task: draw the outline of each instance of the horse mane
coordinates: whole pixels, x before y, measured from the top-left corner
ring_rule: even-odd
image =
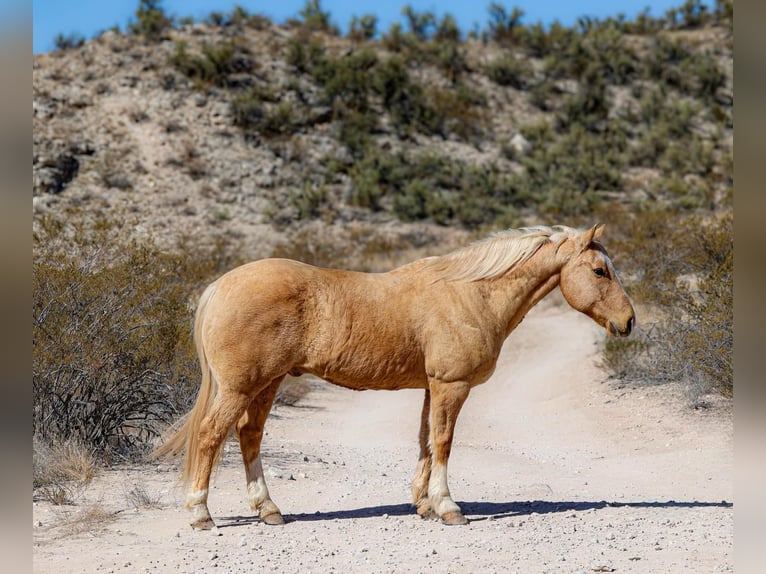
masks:
[[[531,257],[546,243],[560,244],[564,240],[579,233],[576,229],[564,226],[534,226],[497,232],[486,238],[442,256],[428,258],[424,268],[435,274],[434,281],[443,280],[457,280],[469,282],[497,277],[519,266]]]

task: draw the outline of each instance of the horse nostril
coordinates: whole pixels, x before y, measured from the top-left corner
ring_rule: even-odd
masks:
[[[626,331],[626,335],[628,335],[631,333],[635,320],[635,316],[631,316],[627,322]]]

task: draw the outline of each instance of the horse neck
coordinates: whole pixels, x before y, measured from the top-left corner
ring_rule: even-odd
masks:
[[[546,244],[524,263],[517,268],[494,280],[489,283],[489,304],[493,309],[501,325],[505,327],[506,338],[533,307],[556,287],[559,285],[561,269],[564,263],[556,258],[556,248],[550,244]]]

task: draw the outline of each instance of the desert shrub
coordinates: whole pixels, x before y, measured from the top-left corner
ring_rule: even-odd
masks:
[[[454,17],[448,13],[443,16],[441,20],[438,21],[434,35],[434,41],[441,43],[451,43],[455,44],[459,43],[461,34],[458,24]]]
[[[519,58],[509,52],[494,60],[487,67],[487,76],[495,83],[502,86],[510,86],[519,89],[525,89],[532,74],[532,68],[526,61]]]
[[[680,69],[681,73],[689,79],[685,84],[686,92],[709,102],[714,101],[718,89],[726,85],[726,76],[724,72],[718,64],[713,55],[707,52],[703,52],[686,59],[681,63]]]
[[[364,156],[355,162],[348,170],[353,182],[349,203],[377,210],[389,210],[401,220],[412,221],[429,219],[440,225],[458,224],[470,228],[496,224],[509,225],[517,222],[515,208],[527,204],[531,198],[524,195],[526,190],[517,186],[514,178],[500,172],[495,164],[473,165],[438,154],[406,155],[402,153],[388,153],[369,148]]]
[[[422,179],[415,179],[407,184],[400,193],[396,194],[393,201],[393,209],[396,215],[403,221],[416,221],[430,218],[434,222],[441,225],[447,224],[456,216],[454,202],[449,200],[441,190],[434,188],[432,182]],[[483,213],[486,214],[486,205]]]
[[[353,157],[357,158],[363,156],[371,143],[371,135],[378,127],[378,115],[369,110],[362,112],[343,109],[339,111],[340,119],[338,136],[338,140],[346,147]]]
[[[602,26],[584,38],[583,44],[587,46],[587,53],[598,60],[601,65],[603,75],[607,83],[621,85],[627,83],[638,69],[637,58],[631,49],[625,45],[623,32],[616,26]]]
[[[707,100],[712,102],[719,87],[725,85],[726,77],[710,51],[694,51],[684,39],[670,37],[664,34],[658,34],[654,39],[648,55],[644,61],[645,76],[657,82],[662,86],[676,89],[684,93]]]
[[[276,245],[272,253],[272,257],[293,259],[321,267],[350,268],[354,249],[354,245],[341,235],[315,221],[316,225],[308,225],[300,227],[292,233],[289,241]]]
[[[85,38],[78,34],[62,35],[64,34],[58,33],[54,39],[54,45],[56,50],[67,50],[80,47],[85,43]]]
[[[150,40],[157,41],[163,38],[167,29],[171,27],[173,23],[172,19],[167,16],[162,5],[161,0],[139,0],[139,6],[135,13],[137,21],[129,25],[130,31],[135,34],[141,35]]]
[[[524,173],[513,177],[513,186],[521,197],[530,198],[542,211],[560,216],[568,216],[586,213],[594,209],[599,201],[597,191],[622,189],[620,168],[625,162],[624,152],[627,148],[627,136],[615,125],[601,133],[594,133],[575,123],[566,135],[548,145],[535,145],[532,154],[523,159]]]
[[[330,20],[330,12],[322,10],[321,0],[306,0],[303,8],[298,12],[302,18],[302,26],[307,29],[317,31],[321,31],[335,35],[338,35],[338,28],[332,24]]]
[[[434,28],[436,27],[436,19],[433,13],[429,12],[424,12],[420,13],[414,10],[409,4],[402,8],[401,12],[404,16],[407,22],[410,32],[418,42],[422,42],[426,41]]]
[[[391,124],[399,137],[406,137],[413,131],[429,131],[433,129],[433,111],[428,103],[425,89],[419,84],[412,81],[404,61],[400,56],[395,56],[385,60],[378,65],[372,80],[372,87],[381,99],[384,107],[389,115]]]
[[[426,205],[431,193],[428,183],[421,179],[416,179],[406,184],[402,191],[394,196],[393,205],[393,209],[396,215],[403,221],[414,221],[419,219],[423,219],[427,216]]]
[[[545,71],[551,78],[573,77],[586,84],[596,78],[605,85],[621,85],[628,82],[638,70],[638,58],[632,50],[625,45],[623,33],[617,25],[605,23],[586,27],[580,35],[568,28],[559,27],[549,32],[550,53],[545,57]]]
[[[93,236],[79,243],[77,249],[57,250],[57,226],[50,226],[36,237],[33,259],[33,434],[46,444],[75,440],[100,455],[108,457],[131,457],[141,453],[163,425],[188,408],[194,396],[198,378],[195,354],[191,342],[191,319],[190,294],[215,271],[216,256],[189,249],[195,256],[167,254],[148,242],[119,245],[112,238],[115,232],[114,225],[105,224]]]
[[[324,60],[324,45],[315,38],[305,33],[298,33],[289,39],[286,46],[287,49],[285,59],[288,64],[293,66],[301,73],[308,73],[313,67]]]
[[[652,318],[628,340],[609,339],[605,350],[604,363],[616,375],[626,380],[651,383],[677,381],[685,383],[690,392],[689,398],[694,404],[706,393],[715,391],[731,397],[733,389],[733,214],[729,211],[722,215],[705,218],[694,216],[682,218],[666,212],[643,213],[631,220],[622,231],[622,237],[609,244],[621,255],[618,267],[622,270],[627,290]]]
[[[40,435],[36,433],[33,437],[33,486],[35,498],[41,499],[56,505],[73,504],[91,482],[97,471],[97,460],[91,449],[84,445],[76,439],[70,439],[58,442],[46,442],[41,439]]]
[[[703,176],[709,175],[714,165],[713,144],[703,141],[701,137],[695,134],[686,141],[671,140],[656,164],[665,174],[695,174]]]
[[[715,0],[714,14],[715,18],[722,23],[727,22],[731,26],[733,22],[733,0]]]
[[[381,185],[380,178],[380,174],[374,160],[368,156],[357,162],[350,168],[350,174],[352,182],[349,202],[353,205],[369,208],[376,211],[380,209],[380,200],[385,192]]]
[[[671,138],[680,139],[687,137],[691,134],[695,119],[699,111],[695,104],[670,97],[666,90],[661,87],[648,92],[640,99],[641,119],[651,128],[657,127],[666,132]]]
[[[432,134],[437,134],[445,138],[452,134],[462,140],[472,142],[479,142],[482,138],[488,122],[484,107],[484,100],[482,94],[470,88],[464,84],[460,84],[456,88],[450,89],[433,88],[430,92],[430,105],[422,109],[417,124],[421,132]]]
[[[510,14],[509,14],[504,6],[493,1],[488,8],[490,19],[488,25],[489,31],[489,35],[493,41],[506,45],[513,45],[518,29],[522,26],[521,23],[524,13],[520,8],[514,7]]]
[[[565,97],[562,112],[558,114],[557,121],[560,130],[567,130],[574,124],[581,124],[591,129],[596,129],[605,121],[609,112],[609,102],[606,84],[599,64],[595,63],[587,68],[580,81],[576,95]]]
[[[450,82],[454,85],[468,68],[466,56],[459,42],[454,40],[444,40],[436,43],[433,49],[435,53],[434,61],[437,67]]]
[[[527,51],[529,55],[535,58],[545,58],[551,51],[550,39],[543,26],[539,21],[533,25],[519,28],[517,35],[517,40],[520,46],[524,47]]]
[[[393,22],[390,27],[388,33],[384,33],[381,40],[384,47],[391,52],[403,52],[410,43],[408,39],[402,31],[401,23],[397,22]]]
[[[195,85],[200,88],[211,85],[228,86],[229,76],[236,72],[249,72],[252,65],[248,59],[237,54],[237,49],[233,42],[228,41],[215,45],[203,43],[201,47],[201,54],[197,55],[188,53],[188,45],[184,40],[176,43],[174,52],[170,58],[170,63],[183,74],[194,81]]]
[[[293,103],[289,100],[276,103],[272,102],[272,97],[257,86],[245,92],[234,95],[230,102],[230,107],[234,125],[242,129],[246,134],[256,132],[267,137],[290,134],[295,130],[299,123]]]
[[[552,107],[551,102],[556,90],[554,84],[549,80],[546,79],[535,84],[529,92],[530,102],[531,103],[542,111],[551,111]]]
[[[317,80],[323,84],[327,101],[331,104],[338,102],[350,109],[363,112],[369,108],[369,99],[374,69],[378,62],[377,54],[374,50],[367,48],[335,60],[325,59],[317,70],[312,72]]]
[[[678,9],[683,19],[683,26],[686,28],[697,28],[703,25],[709,17],[707,12],[708,7],[699,0],[686,0],[686,2]]]
[[[326,199],[326,192],[323,186],[313,186],[310,181],[305,181],[302,187],[291,191],[289,195],[290,204],[297,210],[298,214],[297,219],[301,220],[304,219],[315,218],[320,215],[320,210]]]
[[[372,14],[367,14],[359,18],[357,16],[353,16],[350,22],[348,36],[355,41],[368,40],[373,39],[377,32],[377,17]]]
[[[136,510],[161,508],[161,495],[157,493],[152,493],[143,483],[137,482],[128,487],[128,484],[123,485],[124,494],[126,501],[132,507]]]

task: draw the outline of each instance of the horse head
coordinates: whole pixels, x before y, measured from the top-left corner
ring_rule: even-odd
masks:
[[[604,327],[610,335],[629,336],[635,321],[635,312],[610,259],[605,249],[599,241],[604,229],[603,225],[599,224],[570,239],[561,246],[568,244],[566,248],[559,251],[568,254],[568,259],[562,268],[560,280],[560,290],[570,306],[592,318],[596,322]]]

